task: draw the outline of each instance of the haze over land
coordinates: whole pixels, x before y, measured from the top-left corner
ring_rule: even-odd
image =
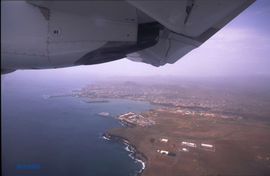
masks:
[[[269,130],[270,120],[269,116],[270,96],[270,77],[251,77],[185,78],[164,76],[160,77],[123,77],[91,77],[87,79],[73,79],[54,77],[50,79],[37,75],[29,79],[19,72],[8,74],[3,83],[5,98],[4,102],[8,102],[11,111],[6,111],[7,114],[13,114],[12,102],[16,105],[21,96],[25,97],[22,105],[16,106],[34,120],[27,120],[28,126],[36,127],[31,124],[37,120],[42,127],[49,118],[51,123],[45,129],[53,128],[56,120],[61,127],[59,131],[65,129],[73,134],[68,127],[72,124],[65,124],[70,120],[69,113],[78,126],[75,125],[74,130],[81,129],[82,118],[99,124],[98,129],[107,122],[100,122],[98,118],[104,119],[104,117],[92,117],[87,110],[92,111],[98,106],[107,107],[105,111],[100,108],[99,115],[107,115],[113,113],[115,109],[122,107],[124,112],[133,112],[113,117],[128,126],[109,129],[103,129],[104,137],[114,140],[119,140],[129,145],[128,151],[133,149],[135,157],[146,162],[146,167],[142,174],[146,176],[159,175],[198,175],[198,173],[209,175],[225,174],[230,175],[241,174],[266,175],[270,174],[270,155]],[[42,117],[31,114],[33,103],[38,107],[38,101],[31,101],[35,97],[43,103],[47,102],[46,106],[40,106],[51,109],[53,101],[57,108],[59,104],[67,109],[66,103],[75,102],[68,106],[69,111],[60,112],[48,111],[52,115]],[[135,113],[127,106],[120,105],[109,108],[110,101],[119,100],[128,102],[128,100],[147,102],[156,105],[152,110]],[[62,138],[71,142],[70,135],[60,134]],[[89,154],[93,152],[88,146],[82,145]],[[12,118],[28,119],[20,114]],[[43,130],[36,129],[36,133],[45,135]],[[96,137],[93,133],[83,132],[87,136]],[[50,98],[41,98],[49,92]],[[28,132],[20,122],[18,126]],[[11,130],[15,123],[9,123]],[[85,119],[81,112],[88,114]],[[88,108],[81,109],[80,104]],[[65,116],[59,120],[57,116]],[[210,146],[206,149],[202,144]],[[95,161],[98,157],[94,158],[88,157]],[[12,140],[11,136],[5,140]],[[88,123],[90,130],[92,125]],[[162,139],[169,142],[161,142]],[[12,145],[6,148],[16,147]],[[40,150],[38,147],[32,150]],[[70,157],[68,153],[64,157]],[[44,156],[38,158],[44,160]],[[105,160],[113,161],[113,158]],[[91,145],[96,146],[94,141]],[[69,159],[67,162],[73,163]],[[115,171],[113,166],[111,170]]]
[[[183,175],[232,175],[269,175],[270,171],[270,143],[268,139],[270,138],[270,112],[268,107],[270,107],[269,78],[229,79],[225,79],[219,80],[207,78],[202,79],[180,78],[165,77],[161,78],[150,77],[146,78],[138,77],[119,77],[116,79],[99,79],[71,92],[53,95],[49,97],[55,99],[72,96],[77,99],[83,99],[86,104],[101,103],[107,103],[108,100],[119,99],[129,100],[141,102],[147,102],[156,106],[149,110],[139,113],[135,113],[131,111],[115,116],[110,115],[110,111],[98,113],[100,116],[119,120],[123,127],[108,129],[103,135],[106,140],[119,141],[128,145],[128,150],[133,151],[135,157],[145,162],[146,166],[142,175],[146,176]]]
[[[107,137],[117,136],[126,140],[134,147],[142,153],[140,157],[147,161],[146,168],[144,175],[160,175],[184,173],[184,175],[213,174],[239,174],[268,175],[270,171],[270,145],[269,141],[270,121],[270,60],[269,56],[270,46],[270,2],[266,0],[258,0],[256,2],[200,47],[191,52],[174,64],[157,68],[143,63],[137,63],[124,59],[104,64],[57,69],[39,70],[21,70],[2,76],[2,91],[6,96],[0,100],[10,108],[4,122],[10,124],[5,127],[11,129],[11,136],[20,137],[20,132],[14,135],[12,130],[20,127],[22,132],[28,132],[22,124],[26,123],[47,140],[46,130],[52,128],[68,131],[67,135],[59,136],[72,143],[69,132],[73,134],[65,125],[79,124],[73,128],[80,132],[82,124],[87,132],[77,133],[95,139],[87,130],[91,129],[87,125],[99,122],[97,128],[108,135]],[[107,98],[115,98],[144,101],[157,105],[156,109],[149,110],[136,114],[131,119],[129,115],[113,118],[131,122],[135,118],[143,116],[145,121],[135,120],[136,124],[129,128],[100,129],[109,122],[94,115],[88,117],[88,110],[96,109],[95,106],[105,107],[110,106],[110,100],[103,100]],[[77,90],[74,97],[43,99],[43,94],[49,95],[70,94],[73,90]],[[50,114],[38,119],[40,112],[32,114],[33,103]],[[10,154],[14,156],[15,145],[8,145],[28,138],[14,141],[12,137],[6,139],[13,141],[6,144],[6,149],[10,149]],[[124,112],[128,110],[128,103],[117,103],[110,109],[125,108]],[[205,143],[215,146],[210,150],[206,150],[200,144]],[[54,112],[52,104],[58,107],[60,103],[64,110]],[[91,150],[86,146],[82,145],[78,138],[78,142],[91,157]],[[161,155],[160,150],[165,150],[171,152],[173,156]],[[188,142],[196,144],[197,148],[191,147],[181,142]],[[68,118],[72,118],[74,122],[69,124],[65,124]],[[55,119],[64,116],[55,123],[61,127],[54,126]],[[168,143],[161,143],[162,138],[168,139]],[[87,98],[88,101],[80,102],[81,98]],[[138,103],[131,101],[130,106],[134,106]],[[39,151],[39,147],[33,147],[33,151]],[[142,124],[150,124],[150,127],[140,126]],[[19,115],[12,116],[17,109]],[[22,112],[26,112],[25,117],[21,118]],[[14,110],[12,102],[18,107]],[[7,162],[14,171],[12,163]],[[77,111],[73,111],[73,107],[77,107]],[[40,144],[34,140],[32,144]],[[70,157],[68,152],[64,157]],[[94,98],[101,98],[97,102]],[[46,122],[53,122],[46,126]],[[82,110],[81,106],[88,107]],[[84,124],[82,119],[88,122]],[[30,126],[28,122],[35,124]],[[44,159],[43,155],[38,159]],[[51,133],[52,138],[56,135]],[[11,115],[14,119],[7,117]],[[43,127],[39,129],[36,125]],[[68,106],[69,111],[65,111]],[[80,113],[85,113],[83,117]],[[73,117],[68,117],[68,113]],[[17,162],[16,157],[13,162]],[[91,158],[95,162],[95,158]]]

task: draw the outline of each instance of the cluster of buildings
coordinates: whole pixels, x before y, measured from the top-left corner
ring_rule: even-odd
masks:
[[[211,113],[209,110],[217,112],[223,112],[223,108],[229,103],[226,97],[219,98],[213,98],[199,92],[195,93],[191,91],[180,91],[184,88],[182,86],[174,87],[174,89],[163,85],[157,85],[153,86],[145,84],[139,84],[130,82],[126,83],[120,83],[114,84],[110,83],[96,84],[89,85],[82,89],[75,92],[73,96],[76,95],[80,97],[99,98],[120,98],[129,99],[137,101],[147,101],[156,104],[163,105],[163,107],[170,107],[172,111],[175,109],[181,114],[188,117],[190,116],[206,118],[211,118],[234,119],[239,120],[243,119],[243,117],[224,114],[222,113]],[[148,126],[150,122],[145,123],[140,125]],[[192,93],[191,97],[188,93]]]
[[[180,114],[186,117],[193,117],[208,118],[214,118],[229,119],[240,120],[244,118],[238,115],[227,115],[220,113],[214,113],[204,110],[206,111],[194,110],[190,110],[183,108],[171,108],[165,107],[167,108],[163,110],[165,111],[169,111],[175,114]],[[159,111],[161,111],[160,109]]]
[[[129,83],[119,83],[114,83],[93,84],[86,87],[75,93],[83,97],[96,98],[120,98],[131,99],[141,101],[146,101],[150,102],[154,104],[166,105],[170,105],[175,107],[182,106],[195,106],[206,107],[212,106],[214,104],[210,101],[208,101],[204,98],[200,98],[195,96],[190,96],[186,95],[186,92],[181,91],[182,87],[180,86],[173,89],[167,87],[163,85],[157,85],[153,86],[145,84]]]
[[[129,99],[137,101],[146,101],[150,102],[154,104],[165,105],[162,107],[169,107],[173,109],[178,109],[181,114],[185,116],[193,116],[207,118],[239,119],[244,118],[237,115],[218,113],[211,113],[209,110],[213,112],[223,112],[225,107],[230,104],[230,96],[210,96],[205,92],[195,92],[187,88],[193,85],[178,85],[168,86],[160,84],[153,86],[148,84],[144,84],[132,82],[120,82],[112,83],[108,82],[108,83],[95,84],[89,85],[81,90],[77,90],[73,92],[73,96],[95,98],[112,98]]]
[[[127,112],[129,113],[126,113],[117,117],[117,119],[118,119],[124,122],[136,125],[143,126],[143,127],[146,126],[154,125],[155,123],[156,122],[150,119],[146,118],[143,116],[142,115],[131,112]]]
[[[196,143],[184,141],[183,140],[180,144],[179,149],[179,151],[185,152],[189,152],[192,149],[199,149],[207,151],[211,151],[214,152],[215,150],[215,149],[214,145],[210,144],[202,143]],[[173,153],[168,150],[162,149],[158,149],[157,152],[163,155],[174,156],[176,155],[174,153],[173,155],[171,154]],[[169,140],[166,138],[160,138],[160,142],[165,144],[168,143]],[[168,149],[170,147],[163,147]]]
[[[181,147],[181,151],[188,152],[189,150],[189,148],[196,148],[205,150],[209,151],[213,151],[214,153],[215,149],[214,145],[210,144],[200,143],[199,145],[195,143],[183,141],[181,143],[182,149]]]

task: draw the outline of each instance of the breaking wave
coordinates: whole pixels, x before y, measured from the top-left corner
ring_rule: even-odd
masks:
[[[140,169],[139,173],[143,173],[142,172],[145,168],[146,165],[145,162],[144,162],[141,160],[134,157],[134,153],[136,153],[132,150],[130,150],[129,145],[127,143],[123,143],[125,144],[125,150],[131,153],[128,155],[128,156],[134,160],[135,160],[136,164],[137,163],[139,162],[142,166],[141,171]]]

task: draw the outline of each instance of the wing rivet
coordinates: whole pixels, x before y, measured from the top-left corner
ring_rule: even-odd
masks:
[[[56,30],[58,29],[54,30],[53,29],[53,34],[57,34],[56,35],[60,34],[60,30]]]

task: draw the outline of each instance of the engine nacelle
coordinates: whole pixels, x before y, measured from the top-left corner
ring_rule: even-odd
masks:
[[[199,46],[213,35],[231,20],[251,4],[255,0],[204,0],[158,1],[134,1],[129,0],[125,1],[10,1],[1,1],[1,73],[7,73],[19,69],[37,69],[65,67],[79,65],[89,65],[107,62],[127,57],[129,60],[144,62],[156,66],[160,66],[169,63],[174,63],[191,50]]]

